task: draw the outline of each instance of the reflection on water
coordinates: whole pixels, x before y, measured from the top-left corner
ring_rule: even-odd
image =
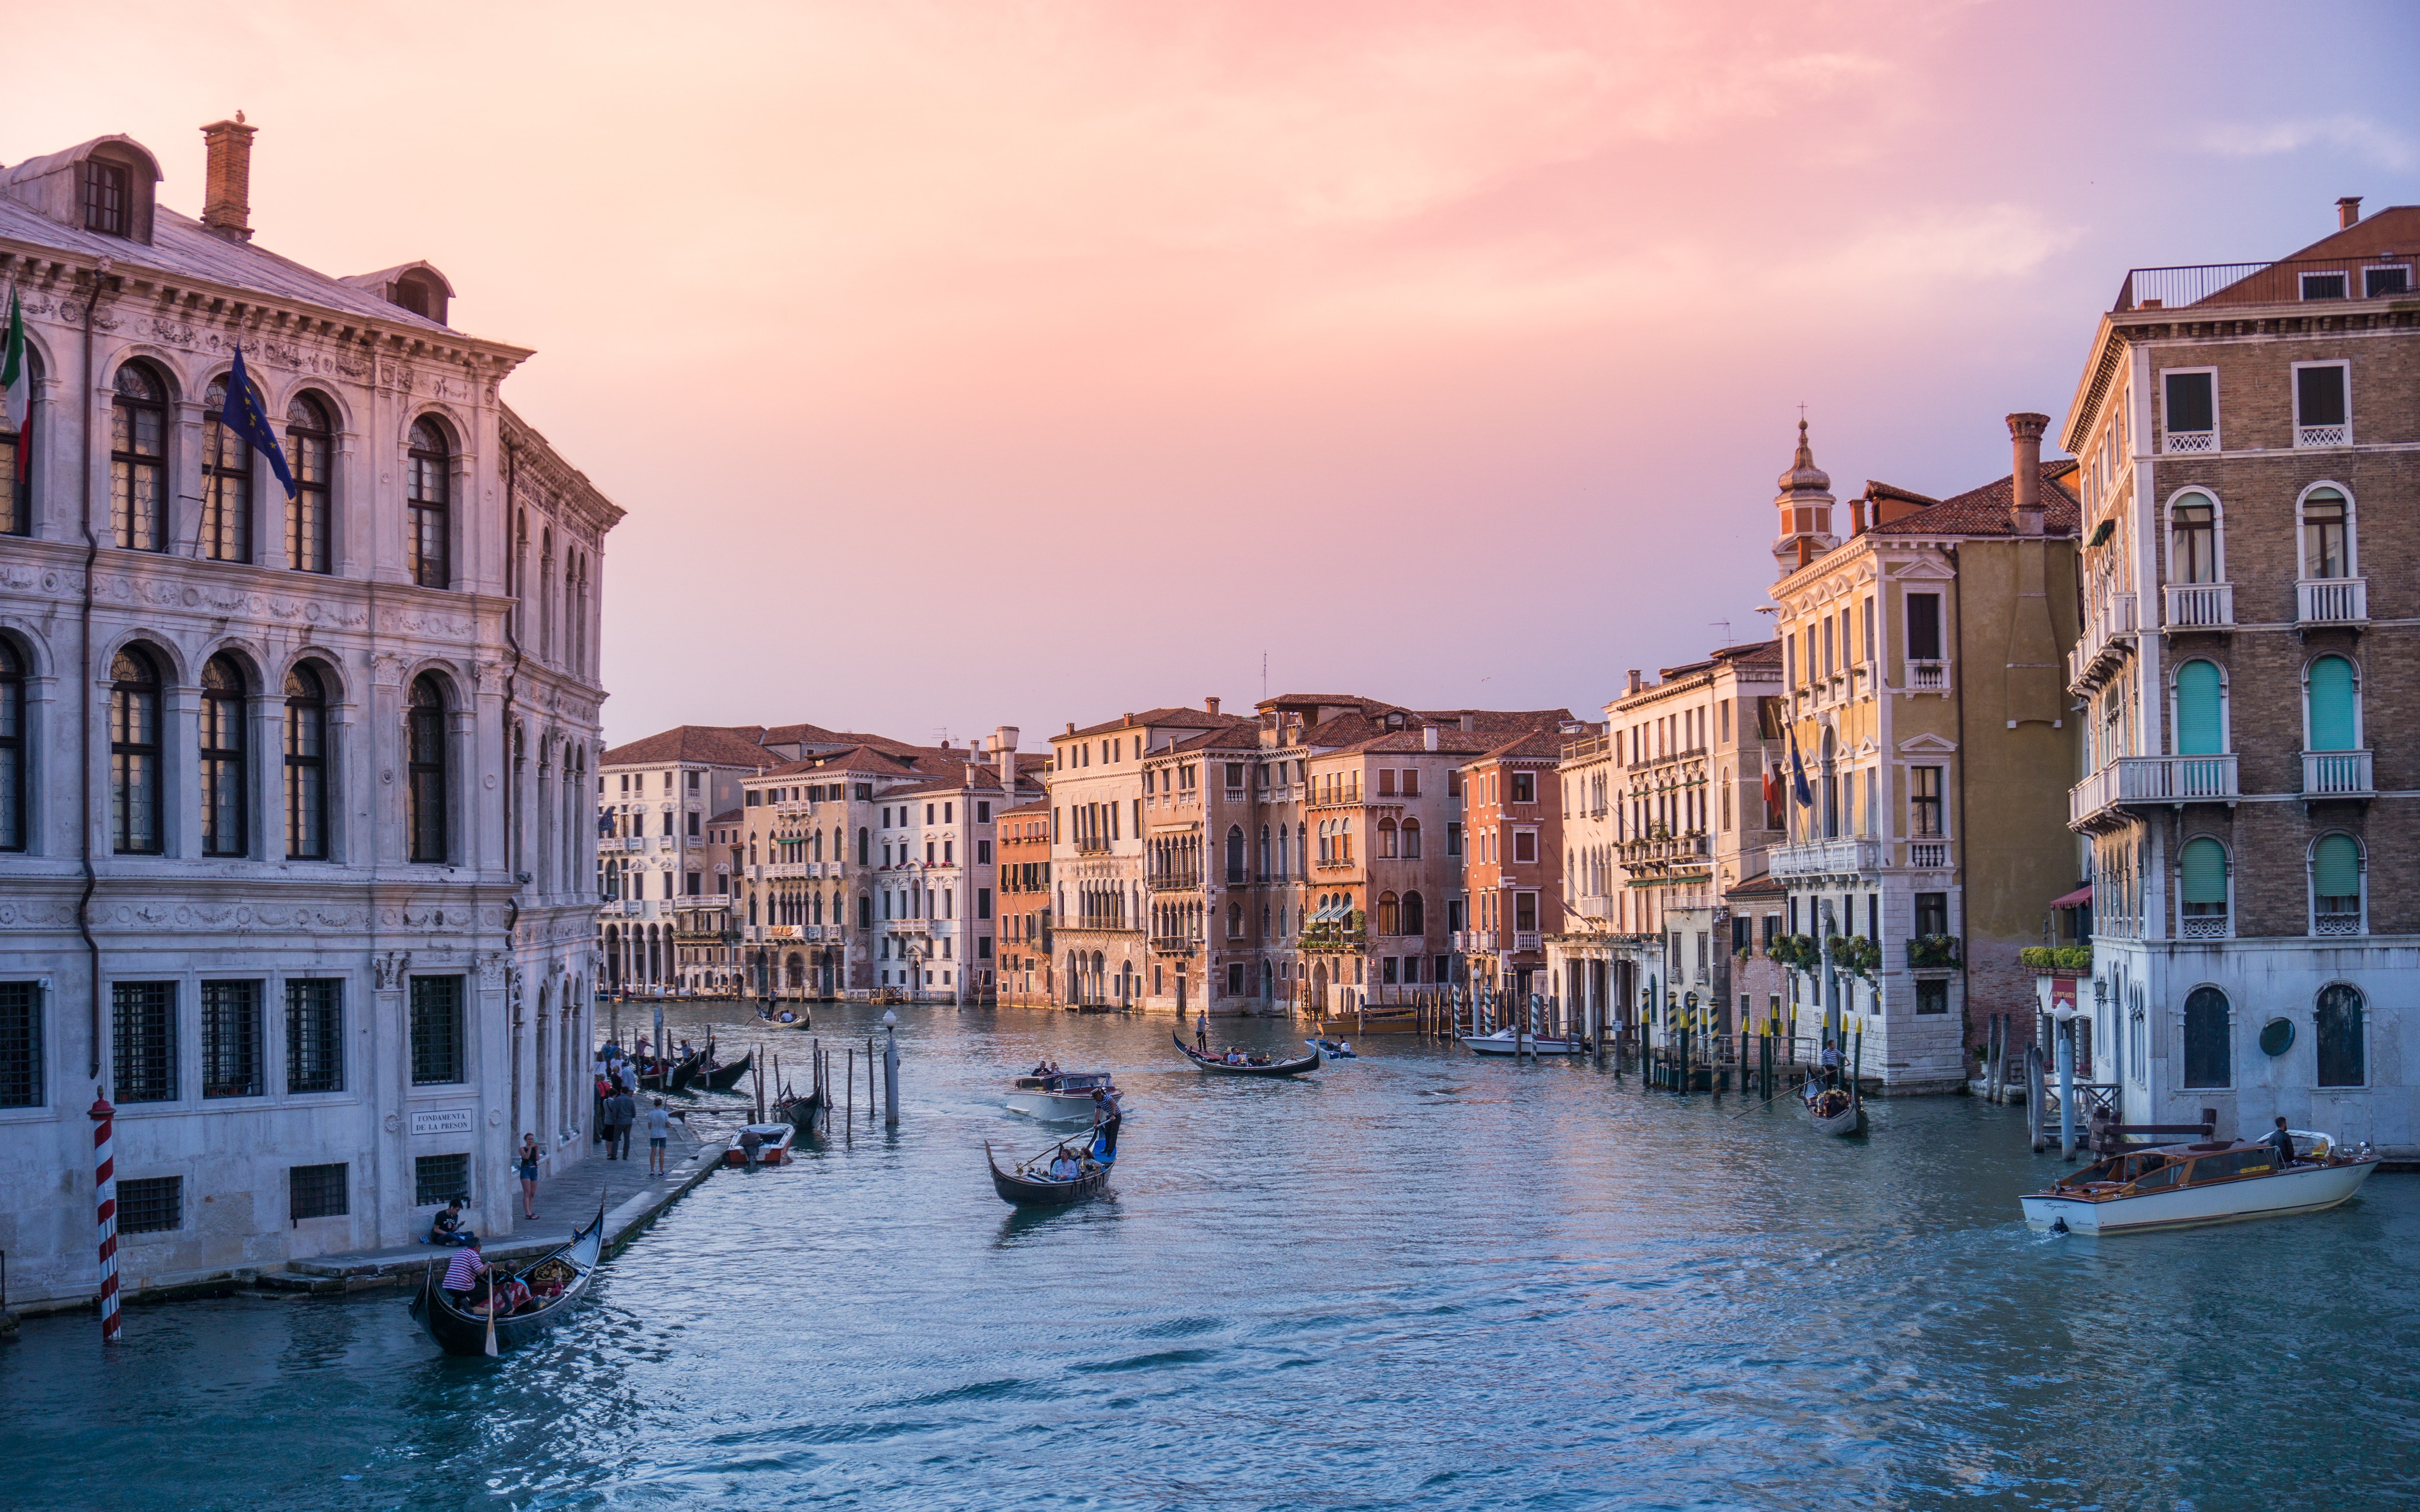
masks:
[[[1645,1092],[1586,1065],[1514,1066],[1381,1039],[1301,1084],[1204,1076],[1178,1061],[1162,1021],[903,1010],[904,1124],[856,1127],[778,1170],[718,1173],[611,1266],[579,1322],[500,1363],[442,1357],[389,1294],[338,1303],[242,1299],[130,1312],[126,1345],[105,1357],[89,1319],[36,1321],[0,1359],[0,1458],[12,1507],[893,1506],[1312,1507],[1941,1505],[2316,1507],[2381,1504],[2415,1490],[2420,1181],[2380,1176],[2357,1204],[2316,1218],[2109,1241],[2027,1232],[2013,1197],[2056,1166],[2024,1151],[2015,1113],[1960,1099],[1875,1104],[1869,1140],[1821,1139],[1785,1108]],[[1059,1131],[1001,1110],[1006,1079],[1042,1057],[1116,1073],[1130,1101],[1113,1198],[1057,1212],[1012,1213],[992,1194],[980,1144],[1024,1154]],[[719,1016],[728,1054],[761,1036],[744,1012],[676,1011],[675,1038]],[[826,1046],[875,1031],[863,1009],[817,1015]],[[762,1034],[801,1082],[810,1035]],[[1283,1052],[1295,1039],[1274,1023],[1219,1033]]]

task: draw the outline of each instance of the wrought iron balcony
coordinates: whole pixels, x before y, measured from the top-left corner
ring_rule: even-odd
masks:
[[[1153,891],[1186,892],[1200,891],[1203,881],[1202,873],[1197,870],[1178,870],[1154,873],[1146,877],[1146,887]]]
[[[1108,855],[1111,848],[1111,841],[1105,837],[1094,835],[1078,836],[1073,844],[1078,855]]]
[[[2230,628],[2234,625],[2232,583],[2170,583],[2165,586],[2164,627],[2171,631],[2222,629]]]

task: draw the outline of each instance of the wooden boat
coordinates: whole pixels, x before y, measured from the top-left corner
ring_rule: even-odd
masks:
[[[642,1091],[677,1090],[687,1084],[685,1075],[693,1076],[702,1057],[702,1052],[696,1052],[670,1067],[667,1071],[642,1075],[639,1079]]]
[[[1001,1168],[987,1140],[984,1147],[996,1192],[1003,1200],[1018,1206],[1065,1206],[1095,1196],[1105,1188],[1110,1169],[1087,1158],[1082,1161],[1083,1172],[1072,1180],[1056,1180],[1035,1171],[1031,1161],[1013,1171]]]
[[[752,1065],[752,1049],[738,1061],[704,1072],[697,1084],[709,1090],[727,1091],[745,1076]]]
[[[1824,1089],[1812,1078],[1801,1087],[1800,1098],[1813,1126],[1821,1134],[1844,1136],[1862,1132],[1865,1127],[1865,1117],[1861,1100],[1845,1088]]]
[[[685,1058],[674,1071],[666,1082],[664,1089],[673,1092],[681,1092],[690,1089],[705,1071],[705,1051],[701,1050]]]
[[[2133,1149],[2061,1178],[2049,1188],[2020,1198],[2028,1226],[2052,1231],[2102,1234],[2149,1231],[2321,1211],[2350,1199],[2378,1167],[2380,1159],[2366,1145],[2344,1151],[2326,1134],[2288,1130],[2295,1139],[2296,1162],[2281,1168],[2272,1147],[2264,1143],[2219,1141]]]
[[[1350,1048],[1349,1042],[1312,1038],[1305,1040],[1305,1043],[1312,1049],[1322,1053],[1331,1059],[1357,1058],[1357,1053]]]
[[[1217,1058],[1201,1055],[1186,1044],[1182,1039],[1172,1034],[1171,1038],[1177,1048],[1202,1072],[1221,1074],[1268,1077],[1291,1077],[1314,1070],[1322,1063],[1322,1053],[1314,1046],[1306,1057],[1262,1064],[1229,1064]]]
[[[1508,1026],[1486,1036],[1467,1035],[1460,1037],[1462,1043],[1475,1053],[1482,1055],[1508,1056],[1526,1053],[1542,1056],[1559,1056],[1586,1054],[1586,1046],[1580,1041],[1522,1034],[1516,1045],[1514,1031]]]
[[[790,1123],[798,1137],[814,1137],[828,1121],[829,1108],[820,1090],[812,1090],[804,1095],[787,1092],[772,1105],[772,1114],[775,1119]]]
[[[760,1006],[756,1011],[760,1022],[769,1028],[783,1029],[812,1029],[811,1015],[803,1010],[796,1011],[790,1018],[778,1017],[768,1009]]]
[[[744,1167],[750,1164],[742,1140],[742,1134],[752,1132],[758,1136],[759,1142],[754,1165],[774,1165],[787,1163],[789,1151],[799,1131],[793,1121],[784,1121],[745,1125],[734,1133],[722,1157],[722,1164],[728,1166]]]
[[[1102,1072],[1018,1076],[1004,1104],[1010,1109],[1047,1122],[1092,1118],[1095,1105],[1092,1089],[1112,1086],[1111,1072]]]
[[[599,1266],[605,1213],[601,1201],[596,1218],[566,1243],[515,1273],[513,1277],[537,1290],[546,1286],[560,1286],[560,1291],[494,1319],[494,1337],[499,1351],[517,1347],[566,1319],[582,1301]],[[451,1256],[430,1266],[411,1308],[447,1354],[477,1356],[486,1353],[489,1320],[485,1314],[458,1305],[440,1286]],[[484,1284],[471,1294],[475,1299],[484,1298]]]

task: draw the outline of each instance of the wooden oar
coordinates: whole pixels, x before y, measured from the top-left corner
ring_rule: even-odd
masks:
[[[494,1319],[495,1287],[493,1277],[493,1267],[488,1271],[488,1300],[484,1353],[491,1359],[499,1354],[495,1337]]]

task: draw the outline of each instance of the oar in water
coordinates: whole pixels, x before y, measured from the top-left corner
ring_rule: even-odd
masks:
[[[1779,1098],[1786,1092],[1795,1094],[1797,1089],[1792,1088],[1785,1088],[1771,1094],[1765,1099],[1739,1112],[1728,1117],[1732,1119],[1743,1118]]]
[[[488,1303],[484,1351],[487,1356],[492,1358],[498,1355],[494,1326],[495,1286],[492,1266],[488,1273]]]

